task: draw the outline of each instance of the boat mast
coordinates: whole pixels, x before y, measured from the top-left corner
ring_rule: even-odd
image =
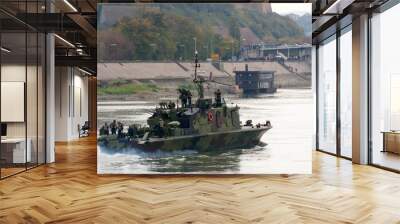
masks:
[[[196,49],[195,54],[195,64],[194,79],[193,81],[196,85],[198,90],[199,98],[202,99],[204,98],[204,90],[203,83],[205,82],[204,78],[200,77],[201,78],[197,78],[197,68],[201,67],[200,66],[200,64],[198,62],[198,53]]]
[[[194,82],[195,82],[199,81],[197,79],[197,68],[201,67],[200,66],[200,64],[198,62],[198,53],[196,49],[195,54],[195,65],[194,78]]]

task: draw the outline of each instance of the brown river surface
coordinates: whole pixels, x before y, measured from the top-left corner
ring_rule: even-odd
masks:
[[[278,89],[277,93],[269,95],[261,95],[250,98],[242,98],[235,96],[225,96],[225,102],[237,104],[240,108],[241,121],[253,120],[253,124],[270,120],[273,127],[260,140],[268,144],[263,147],[257,146],[250,149],[235,149],[215,152],[212,148],[207,152],[198,152],[194,150],[188,150],[172,152],[149,152],[133,149],[129,149],[124,152],[115,153],[98,146],[98,174],[149,174],[156,173],[160,174],[183,173],[222,174],[304,174],[311,173],[312,165],[312,135],[314,127],[313,115],[314,111],[312,93],[311,89]],[[103,101],[98,103],[98,127],[105,122],[110,122],[115,119],[126,124],[136,123],[145,124],[150,111],[159,102],[139,101]]]

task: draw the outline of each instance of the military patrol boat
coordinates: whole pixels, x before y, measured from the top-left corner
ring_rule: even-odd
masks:
[[[197,70],[200,66],[198,62],[197,51],[195,54],[194,83],[197,88],[198,99],[192,104],[192,94],[189,89],[182,88],[178,89],[181,106],[172,102],[162,102],[147,120],[148,126],[142,127],[135,125],[131,125],[126,132],[122,124],[115,121],[109,127],[107,124],[100,128],[100,132],[99,143],[109,148],[137,148],[145,150],[164,150],[169,151],[190,149],[201,150],[216,150],[238,148],[249,148],[261,143],[260,140],[264,133],[272,127],[269,120],[262,124],[252,124],[251,120],[246,121],[242,126],[239,116],[239,106],[228,106],[222,97],[219,88],[215,93],[214,99],[204,97],[204,90],[203,83],[211,81],[197,75]]]

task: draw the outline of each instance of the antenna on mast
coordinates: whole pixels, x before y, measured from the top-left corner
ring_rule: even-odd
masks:
[[[204,89],[203,84],[205,81],[202,77],[198,78],[197,75],[197,68],[200,68],[200,65],[198,61],[198,53],[196,49],[195,54],[195,64],[194,79],[193,81],[197,86],[199,97],[201,99],[205,98],[204,97]]]
[[[197,81],[197,68],[201,67],[200,66],[200,64],[198,62],[198,53],[196,49],[195,51],[195,68],[194,77],[194,81]]]

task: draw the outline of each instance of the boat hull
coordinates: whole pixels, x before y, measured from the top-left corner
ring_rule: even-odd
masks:
[[[249,127],[244,129],[229,131],[214,132],[201,135],[191,135],[175,137],[161,138],[151,138],[145,141],[137,140],[125,142],[125,147],[118,146],[125,149],[132,148],[141,149],[147,151],[154,151],[158,150],[169,151],[193,149],[199,151],[220,150],[236,148],[249,148],[260,144],[260,140],[264,133],[272,127],[267,127],[253,128]],[[113,145],[117,145],[115,144],[108,144],[105,146]]]

